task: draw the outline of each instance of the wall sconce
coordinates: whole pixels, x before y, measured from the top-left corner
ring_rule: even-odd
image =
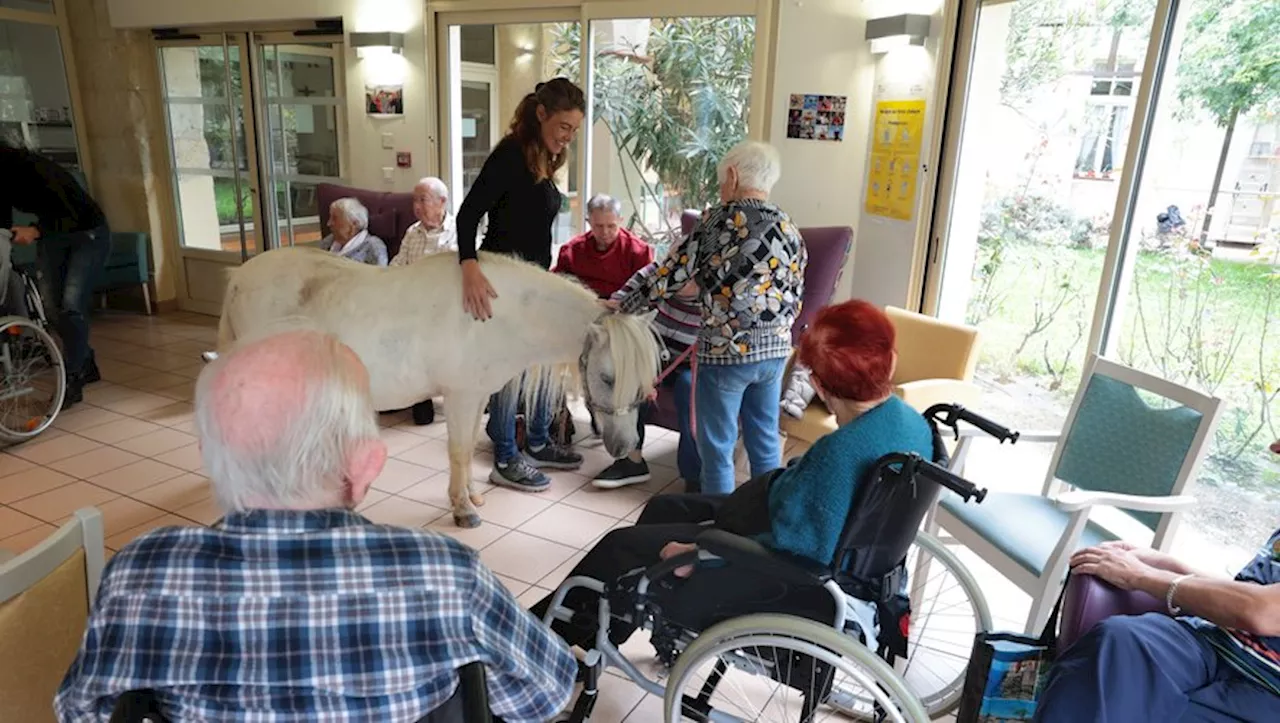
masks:
[[[893,16],[867,20],[865,38],[870,42],[870,49],[873,54],[885,53],[894,48],[913,45],[923,46],[930,30],[931,16],[915,14],[904,14]]]
[[[372,55],[397,54],[402,54],[404,46],[405,33],[387,32],[351,32],[350,37],[350,45],[356,49],[358,57],[368,57]]]
[[[522,45],[517,48],[516,58],[522,58],[527,57],[533,55],[535,51],[533,47],[526,45]]]

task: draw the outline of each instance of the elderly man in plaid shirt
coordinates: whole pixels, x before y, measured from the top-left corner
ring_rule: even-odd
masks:
[[[529,615],[469,548],[443,535],[371,523],[354,512],[387,459],[369,396],[367,374],[354,353],[331,336],[310,332],[291,332],[246,344],[208,365],[197,382],[196,413],[204,460],[218,499],[229,513],[217,528],[169,527],[146,533],[119,551],[106,567],[81,649],[53,702],[60,721],[105,723],[121,692],[154,689],[165,716],[173,721],[338,722],[413,722],[455,700],[458,667],[479,660],[486,666],[492,710],[509,723],[547,721],[568,705],[578,666],[563,642]]]

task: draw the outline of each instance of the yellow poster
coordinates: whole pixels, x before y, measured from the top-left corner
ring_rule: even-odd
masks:
[[[880,101],[876,104],[872,147],[869,162],[865,210],[872,214],[900,220],[910,220],[913,215],[926,104],[924,100],[898,100],[894,101]]]

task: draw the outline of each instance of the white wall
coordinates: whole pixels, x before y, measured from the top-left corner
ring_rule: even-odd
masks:
[[[783,159],[783,175],[773,197],[801,226],[847,225],[855,228],[855,246],[835,298],[861,297],[879,304],[910,304],[911,271],[917,224],[922,221],[919,209],[911,223],[865,216],[862,211],[876,85],[897,75],[925,75],[927,96],[932,100],[935,50],[942,23],[940,0],[782,0],[779,13],[770,142],[778,147]],[[786,139],[788,99],[792,93],[848,95],[845,138],[841,143]],[[885,56],[872,56],[864,39],[866,19],[911,12],[933,15],[933,36],[928,52],[896,53],[887,64]],[[927,129],[938,109],[930,102],[925,123]],[[927,156],[933,140],[926,133],[921,159]]]
[[[346,52],[346,92],[349,141],[345,174],[352,185],[379,190],[410,190],[416,180],[427,172],[430,148],[427,127],[428,113],[435,113],[435,105],[427,97],[428,62],[423,22],[425,7],[423,0],[219,0],[215,3],[192,0],[109,0],[111,24],[118,28],[190,27],[342,17],[346,32],[392,31],[405,33],[404,55],[360,58],[349,47]],[[401,120],[375,119],[365,113],[364,88],[366,82],[382,84],[403,83],[405,114]],[[396,150],[412,153],[412,169],[394,169],[392,183],[383,182],[382,168],[395,166]],[[382,149],[383,133],[392,134],[394,149]]]

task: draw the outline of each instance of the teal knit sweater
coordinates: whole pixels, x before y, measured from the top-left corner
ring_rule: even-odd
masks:
[[[831,563],[855,490],[879,458],[890,453],[916,453],[927,459],[932,459],[933,443],[931,428],[920,413],[896,397],[890,397],[886,402],[824,436],[774,480],[769,491],[771,531],[759,540],[773,549],[801,556],[823,564]]]

